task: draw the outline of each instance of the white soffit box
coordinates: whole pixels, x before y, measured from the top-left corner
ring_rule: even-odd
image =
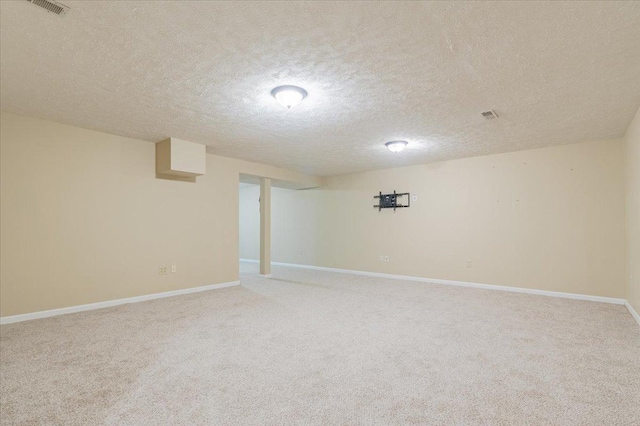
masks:
[[[194,177],[206,174],[206,149],[205,145],[195,143],[181,140],[174,138],[169,138],[160,142],[156,143],[156,173],[164,175],[180,176],[185,177]]]

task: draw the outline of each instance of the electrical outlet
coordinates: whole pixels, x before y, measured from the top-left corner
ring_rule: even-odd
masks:
[[[168,273],[168,268],[165,266],[161,266],[159,269],[159,275],[167,275]]]
[[[173,264],[175,265],[171,265],[171,271],[172,273],[176,273],[177,271],[177,265]]]
[[[469,268],[473,267],[472,266],[472,260],[470,259],[468,259],[466,263],[466,267]]]
[[[380,255],[379,257],[379,261],[381,262],[384,261],[384,255]]]
[[[384,256],[384,260],[385,262],[389,262],[389,256]]]

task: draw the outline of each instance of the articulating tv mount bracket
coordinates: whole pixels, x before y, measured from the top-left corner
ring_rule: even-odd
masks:
[[[380,200],[378,205],[373,205],[380,210],[388,208],[393,208],[395,212],[396,208],[406,208],[410,207],[410,193],[398,193],[394,190],[393,194],[383,194],[379,191],[379,195],[373,197]],[[402,204],[398,203],[398,198],[403,196],[407,196],[408,204]]]

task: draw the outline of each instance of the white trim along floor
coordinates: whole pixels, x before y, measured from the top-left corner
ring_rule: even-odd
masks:
[[[633,424],[640,416],[640,328],[623,305],[484,289],[272,265],[272,278],[260,277],[257,263],[240,263],[240,285],[122,305],[0,326],[2,424],[161,424],[280,425],[397,424],[538,425]]]
[[[369,276],[374,277],[413,281],[456,286],[521,293],[572,299],[624,305],[640,326],[640,316],[625,299],[569,293],[514,287],[476,283],[460,281],[427,278],[362,271],[307,265],[276,262],[272,262],[271,265],[278,266],[315,270]],[[241,258],[239,262],[250,263],[259,263],[259,260]]]

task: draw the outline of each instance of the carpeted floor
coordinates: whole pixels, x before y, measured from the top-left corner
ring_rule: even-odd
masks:
[[[1,424],[128,425],[384,425],[407,424],[489,425],[640,425],[640,328],[623,306],[502,292],[275,267],[272,280],[257,277],[257,265],[243,265],[242,286],[3,326],[0,330],[1,382]]]

